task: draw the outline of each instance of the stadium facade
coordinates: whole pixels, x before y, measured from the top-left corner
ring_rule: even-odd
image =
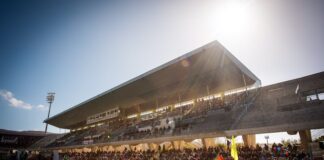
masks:
[[[140,148],[156,149],[162,144],[170,148],[192,147],[192,140],[200,139],[204,147],[215,145],[214,137],[226,137],[242,135],[245,145],[255,145],[255,134],[284,131],[293,134],[299,132],[303,147],[308,150],[311,140],[310,129],[324,128],[324,106],[323,102],[324,86],[324,72],[268,86],[261,87],[261,80],[255,75],[218,42],[214,41],[208,44],[160,66],[71,108],[45,120],[44,122],[60,128],[70,129],[71,132],[46,143],[37,149],[56,150],[62,152],[74,150],[115,150],[125,146],[129,149]]]

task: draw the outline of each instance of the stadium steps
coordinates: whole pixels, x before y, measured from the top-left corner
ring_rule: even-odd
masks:
[[[226,112],[223,110],[216,110],[218,111],[208,112],[203,123],[200,123],[196,125],[192,126],[192,132],[195,133],[208,132],[214,131],[217,130],[226,130],[231,124],[233,120],[232,117],[233,112]]]
[[[29,147],[28,146],[29,150],[38,150],[42,148],[44,148],[58,139],[59,139],[65,135],[66,134],[50,134],[52,135],[48,135],[41,139],[36,142]]]
[[[321,149],[319,143],[320,142],[312,142],[311,144],[310,142],[311,151],[312,149],[312,154],[313,158],[324,158],[324,149]]]
[[[247,115],[250,110],[252,110],[255,105],[255,102],[257,98],[258,98],[260,94],[259,90],[257,90],[255,94],[252,94],[252,96],[248,95],[246,95],[246,100],[243,100],[247,102],[243,103],[243,105],[237,104],[237,108],[238,107],[244,108],[240,111],[242,112],[236,112],[239,113],[235,118],[235,120],[230,129],[236,129],[239,124],[244,117],[246,115]]]
[[[206,132],[211,132],[219,130],[228,130],[231,128],[235,128],[239,125],[242,118],[248,114],[253,108],[254,103],[258,96],[259,96],[259,92],[255,92],[257,93],[251,95],[247,97],[247,102],[249,102],[247,108],[248,106],[247,110],[243,104],[242,106],[240,102],[235,103],[234,106],[231,107],[231,111],[228,112],[221,108],[215,110],[215,109],[208,112],[203,123],[200,123],[192,127],[192,133],[199,133],[203,131]]]
[[[316,120],[321,120],[324,114],[324,105],[318,106],[309,107],[305,106],[305,107],[297,110],[287,111],[278,111],[275,106],[274,108],[272,105],[267,105],[262,107],[264,109],[260,110],[253,110],[247,114],[241,119],[240,123],[237,127],[238,129],[241,128],[250,128],[261,127],[271,125],[282,125],[284,121],[284,123],[292,124],[309,121],[309,119]],[[292,113],[294,116],[293,118],[291,115]]]

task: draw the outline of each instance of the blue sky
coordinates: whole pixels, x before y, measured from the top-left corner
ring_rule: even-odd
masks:
[[[215,40],[220,42],[261,79],[263,86],[323,71],[324,47],[324,1],[318,0],[283,0],[235,1],[205,1],[102,1],[73,1],[65,2],[33,1],[17,3],[11,2],[0,2],[0,94],[0,128],[16,130],[44,130],[43,121],[47,115],[47,104],[45,99],[47,92],[54,91],[56,95],[51,114],[54,115],[126,81],[209,42]],[[57,128],[49,127],[49,131],[58,132]],[[244,8],[239,13],[237,7]]]

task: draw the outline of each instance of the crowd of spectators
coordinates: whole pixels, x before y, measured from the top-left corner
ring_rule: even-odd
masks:
[[[242,104],[248,97],[245,92],[240,92],[242,93],[237,93],[219,97],[208,98],[206,99],[202,98],[195,100],[194,104],[188,104],[180,107],[172,108],[169,107],[159,112],[155,112],[153,118],[145,120],[138,118],[134,118],[130,119],[126,118],[117,118],[101,126],[78,131],[69,134],[61,138],[50,145],[50,147],[57,146],[75,145],[79,145],[84,144],[85,141],[92,143],[108,142],[126,140],[142,139],[147,138],[152,138],[156,137],[188,134],[193,126],[204,121],[207,113],[216,110],[223,109],[228,112],[234,105],[238,104]],[[175,125],[173,126],[169,125],[161,127],[159,125],[161,119],[168,119],[168,118],[172,119]],[[88,137],[93,137],[95,134],[96,138],[90,138],[90,142]],[[140,130],[140,128],[145,128],[144,130]]]
[[[105,151],[73,153],[64,153],[60,154],[60,159],[67,160],[217,160],[215,159],[231,160],[233,159],[230,154],[230,150],[223,147],[210,147],[208,148],[186,149],[179,150],[177,149],[170,149],[168,150],[159,148],[159,150],[155,151],[151,150],[143,151],[129,150],[125,149],[124,151]],[[239,160],[270,160],[274,159],[303,160],[311,160],[310,155],[305,153],[304,151],[293,145],[284,146],[280,144],[273,144],[270,148],[266,145],[263,147],[258,146],[254,147],[248,147],[244,146],[238,147]]]
[[[6,156],[0,158],[0,159],[9,160],[52,160],[53,158],[52,154],[48,152],[46,153],[40,153],[36,154],[31,152],[32,151],[22,150],[10,150]]]

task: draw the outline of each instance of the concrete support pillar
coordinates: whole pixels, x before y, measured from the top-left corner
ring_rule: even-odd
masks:
[[[137,114],[137,120],[140,120],[140,116],[141,112],[140,105],[138,105],[136,106]]]
[[[123,152],[125,149],[126,148],[125,145],[121,145],[119,146],[115,146],[115,151]]]
[[[149,149],[152,150],[157,151],[158,150],[158,146],[160,145],[154,143],[150,143],[149,145]]]
[[[194,149],[197,148],[195,149],[199,148],[202,148],[203,146],[202,147],[203,144],[196,141],[195,143],[194,140],[192,140],[188,142],[185,141],[184,144],[184,148]],[[202,141],[200,138],[201,141],[199,142],[203,142]]]
[[[201,140],[202,144],[204,148],[208,148],[211,147],[216,146],[215,139],[213,138],[204,138],[202,139]]]
[[[110,146],[103,146],[102,149],[104,151],[108,151],[109,147]]]
[[[85,152],[91,152],[92,150],[93,149],[87,147],[82,150]]]
[[[256,138],[255,134],[250,134],[248,135],[243,135],[242,138],[243,136],[244,145],[247,146],[251,146],[255,147],[256,145]]]
[[[169,142],[165,142],[159,143],[159,145],[161,150],[166,149],[164,150],[169,150],[174,148],[172,141],[167,141]]]
[[[133,150],[132,146],[134,145],[127,145],[126,148],[131,151],[133,151]]]
[[[176,149],[181,150],[185,148],[186,144],[186,142],[182,140],[181,141],[177,140],[179,141],[172,141],[172,145],[174,149]]]
[[[208,148],[206,138],[202,138],[201,141],[203,149],[204,148]]]
[[[148,143],[144,143],[143,146],[143,150],[146,151],[150,149],[150,147]]]
[[[179,149],[182,150],[186,147],[186,142],[182,140],[181,142],[180,140]]]
[[[175,146],[173,142],[171,140],[170,145],[171,143],[171,148],[174,149],[175,149]],[[165,146],[165,145],[164,144],[164,146]]]
[[[130,150],[130,145],[121,145],[121,147],[122,151],[126,150]]]
[[[136,151],[146,151],[150,149],[150,144],[146,143],[142,143],[135,145],[131,146],[131,147],[134,152],[136,148]]]
[[[180,149],[180,141],[172,141],[172,147],[175,149]]]
[[[137,145],[130,145],[130,150],[133,151],[137,151]]]
[[[137,150],[135,151],[143,151],[144,150],[143,143],[139,143],[141,144],[137,144],[136,147]]]
[[[108,146],[107,150],[110,151],[115,151],[115,147],[113,146]]]
[[[299,134],[301,142],[301,146],[304,150],[308,152],[310,151],[309,148],[309,143],[312,141],[311,134],[310,130],[301,130],[303,131],[299,131]]]
[[[96,146],[92,147],[90,147],[90,151],[93,152],[97,152],[99,148]]]

